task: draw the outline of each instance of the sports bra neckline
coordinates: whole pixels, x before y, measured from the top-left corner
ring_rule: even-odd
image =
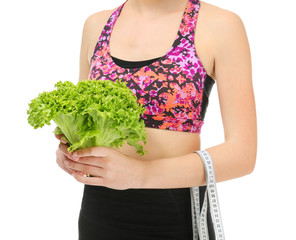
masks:
[[[121,59],[113,56],[111,56],[114,63],[122,68],[129,69],[134,69],[138,67],[143,67],[148,65],[158,60],[161,57],[156,58],[143,60],[139,61],[133,61]]]
[[[160,58],[162,57],[158,57],[150,59],[140,60],[134,61],[121,59],[114,56],[110,55],[112,58],[123,62],[134,63],[139,63],[155,60]]]
[[[183,12],[179,25],[177,33],[172,44],[171,45],[170,49],[162,56],[160,57],[157,58],[159,59],[154,58],[152,58],[157,60],[153,62],[141,67],[132,68],[128,68],[122,67],[116,64],[113,60],[110,49],[110,40],[114,26],[117,20],[120,15],[123,8],[125,4],[128,0],[126,0],[118,9],[118,11],[116,15],[115,14],[115,19],[114,19],[109,31],[109,36],[106,40],[106,45],[107,43],[106,50],[107,55],[110,59],[111,63],[124,70],[141,70],[159,63],[161,61],[165,59],[175,48],[178,44],[177,39],[178,41],[179,36],[181,35],[180,30],[182,26],[185,16],[188,11],[190,4],[190,2],[193,0],[187,0],[187,3],[184,11]],[[197,0],[198,2],[199,5],[199,0]]]

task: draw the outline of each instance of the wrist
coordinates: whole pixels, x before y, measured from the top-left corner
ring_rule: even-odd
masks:
[[[142,188],[140,189],[147,188],[148,178],[150,165],[151,161],[149,160],[141,160],[140,163],[139,179],[137,188]]]
[[[141,175],[139,183],[139,188],[148,189],[161,188],[161,180],[162,180],[164,176],[164,172],[161,170],[161,166],[162,168],[160,161],[163,159],[149,159],[151,160],[146,160],[142,161],[142,166]]]

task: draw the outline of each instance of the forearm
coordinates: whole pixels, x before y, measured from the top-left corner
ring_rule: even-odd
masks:
[[[200,156],[196,153],[193,152],[188,154],[176,157],[169,158],[155,159],[146,162],[145,171],[141,188],[182,188],[200,186],[206,185],[206,178],[204,165]],[[239,144],[234,142],[225,142],[223,143],[203,150],[207,150],[211,156],[213,162],[215,174],[216,182],[220,182],[240,177],[251,173],[254,168],[256,156],[256,145]]]

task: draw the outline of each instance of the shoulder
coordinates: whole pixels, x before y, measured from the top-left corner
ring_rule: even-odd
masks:
[[[203,28],[202,35],[205,35],[205,41],[209,52],[213,58],[216,64],[218,59],[222,59],[229,53],[238,49],[244,49],[248,48],[248,43],[247,36],[243,21],[240,16],[236,13],[226,9],[201,1],[200,2],[199,23]]]
[[[220,39],[223,41],[228,40],[240,34],[243,34],[245,30],[243,21],[240,16],[236,13],[202,1],[200,1],[200,16],[203,20],[203,25],[207,28],[207,32],[211,34],[212,39],[218,40]]]
[[[116,9],[117,7],[113,9],[104,10],[97,12],[94,13],[88,16],[84,22],[83,27],[83,31],[82,36],[83,40],[83,44],[87,52],[88,63],[89,61],[90,63],[91,56],[92,54],[98,39],[104,27],[111,15]]]
[[[200,13],[206,22],[208,27],[212,30],[218,31],[219,32],[228,31],[235,28],[239,28],[243,27],[243,22],[241,18],[238,14],[234,12],[214,5],[201,1],[200,2]]]
[[[110,9],[112,10],[103,10],[92,14],[88,16],[84,22],[83,29],[84,33],[93,33],[95,29],[96,33],[100,28],[102,30],[104,26],[107,22],[112,13],[115,9]]]

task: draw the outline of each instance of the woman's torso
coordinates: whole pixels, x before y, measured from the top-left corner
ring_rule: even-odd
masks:
[[[126,3],[124,10],[121,12],[119,20],[117,20],[110,39],[110,49],[111,55],[117,58],[129,61],[141,61],[156,58],[164,55],[172,45],[178,29],[184,9],[188,1],[184,1],[181,5],[179,10],[172,13],[154,16],[147,14],[147,17],[141,17],[133,12]],[[135,148],[125,144],[118,150],[131,157],[146,160],[160,158],[173,157],[186,154],[200,149],[200,134],[196,133],[177,131],[173,131],[146,127],[147,141],[143,149],[148,151],[144,157],[136,153]],[[214,78],[214,58],[210,48],[210,43],[207,38],[209,34],[206,29],[207,13],[208,3],[201,2],[198,18],[195,31],[195,47],[199,58],[208,74]],[[97,40],[107,20],[115,9],[97,13],[95,14],[99,16],[92,18],[97,20],[88,31],[92,34],[88,42],[88,62],[90,63]]]

